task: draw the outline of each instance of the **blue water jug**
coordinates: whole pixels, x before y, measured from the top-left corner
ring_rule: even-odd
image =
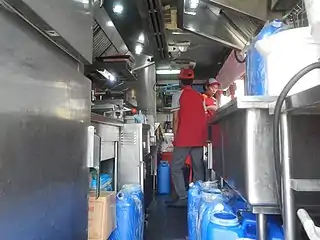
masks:
[[[127,193],[121,190],[117,195],[116,202],[116,223],[117,227],[116,228],[113,232],[110,237],[111,240],[121,240],[125,239],[140,240],[137,235],[136,228],[136,205],[132,197]]]
[[[200,224],[200,228],[201,230],[199,239],[203,240],[208,238],[207,234],[208,228],[208,224],[209,226],[211,216],[215,213],[222,212],[227,212],[232,213],[232,211],[230,207],[225,201],[221,194],[209,204],[206,208],[202,216]]]
[[[165,161],[161,161],[158,167],[158,194],[170,194],[170,165]]]
[[[203,182],[199,181],[194,183],[190,183],[188,193],[188,239],[191,240],[196,240],[197,238],[197,230],[198,214],[201,196],[200,194],[201,192],[201,185],[202,183]]]
[[[259,33],[251,44],[247,52],[246,63],[246,73],[247,73],[245,81],[245,91],[246,95],[268,95],[268,90],[267,88],[268,84],[265,80],[266,79],[265,74],[265,63],[264,59],[260,54],[255,47],[255,43],[259,40],[261,40],[267,37],[275,34],[281,31],[283,27],[282,21],[278,20],[274,20],[274,21],[264,26],[264,27]]]
[[[247,238],[252,239],[256,239],[257,235],[256,231],[257,225],[256,219],[256,215],[252,213],[248,212],[246,213],[242,213],[242,227],[244,231],[244,236]],[[276,216],[269,215],[267,219],[268,240],[282,240],[284,239],[284,235],[282,227],[280,222]]]
[[[136,239],[143,239],[144,229],[144,196],[142,190],[141,185],[137,184],[127,184],[122,187],[122,191],[129,197],[132,198],[135,204],[135,215],[134,213],[135,222],[133,226],[135,230]]]
[[[218,198],[222,200],[223,196],[222,198],[221,191],[217,188],[212,188],[206,189],[208,188],[202,188],[201,193],[201,197],[199,207],[198,217],[197,230],[197,239],[201,240],[203,239],[201,235],[203,229],[208,221],[208,214],[206,214],[206,211],[209,206]]]
[[[243,212],[243,211],[248,209],[247,203],[241,198],[236,196],[236,197],[231,198],[227,198],[226,201],[230,207],[233,213],[237,215],[239,211]]]
[[[244,237],[244,233],[237,216],[231,212],[216,212],[218,213],[213,213],[210,217],[210,221],[208,225],[207,232],[207,236],[205,240],[236,240]]]

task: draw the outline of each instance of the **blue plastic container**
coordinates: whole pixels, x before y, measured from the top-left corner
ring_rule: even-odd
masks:
[[[231,199],[229,198],[226,200],[232,211],[235,215],[238,215],[239,211],[243,212],[248,210],[248,206],[246,202],[241,198],[237,196]]]
[[[223,197],[220,190],[216,188],[209,188],[211,189],[202,188],[201,193],[201,197],[199,207],[198,217],[197,230],[197,239],[201,240],[206,238],[202,235],[203,229],[206,229],[207,225],[209,221],[209,217],[207,209],[210,207],[211,208],[215,208],[216,203],[219,203],[223,201]],[[219,201],[218,202],[215,200],[219,199]],[[222,211],[224,209],[218,209]]]
[[[170,194],[170,166],[168,162],[164,161],[161,161],[158,167],[158,194]]]
[[[236,240],[244,237],[244,232],[237,217],[237,216],[230,212],[218,212],[211,215],[207,230],[207,236],[202,240]]]
[[[202,216],[200,224],[200,228],[201,230],[199,239],[206,239],[208,238],[207,234],[208,228],[210,221],[212,215],[216,213],[222,212],[226,212],[231,213],[233,214],[231,209],[224,200],[221,194],[220,196],[216,196],[218,197],[212,201],[205,210],[203,215]]]
[[[199,208],[201,196],[201,186],[202,182],[198,182],[194,183],[190,183],[188,193],[188,234],[189,240],[196,240],[197,238],[197,227]]]
[[[268,95],[268,90],[267,88],[268,84],[265,80],[265,63],[264,59],[260,54],[255,47],[255,43],[259,40],[261,40],[267,37],[275,34],[281,31],[283,25],[280,20],[274,20],[274,21],[264,26],[264,27],[259,33],[253,41],[250,46],[247,53],[246,62],[246,68],[245,91],[246,95]]]
[[[257,224],[256,219],[256,215],[252,213],[243,213],[242,216],[242,227],[244,231],[244,237],[251,239],[256,239],[257,236],[256,231]],[[268,240],[282,240],[284,239],[284,235],[282,227],[279,220],[275,216],[271,215],[269,215],[267,220],[268,234]]]
[[[110,237],[111,240],[121,240],[125,239],[136,240],[140,240],[137,235],[136,224],[137,219],[136,218],[136,204],[134,200],[131,196],[130,194],[121,190],[117,195],[116,202],[116,222],[117,226],[115,230],[113,232]]]
[[[134,227],[136,239],[141,240],[143,239],[144,229],[144,197],[141,186],[137,184],[127,184],[122,187],[122,191],[128,196],[133,199],[133,200],[135,204],[135,215],[134,213],[135,222],[132,227]]]

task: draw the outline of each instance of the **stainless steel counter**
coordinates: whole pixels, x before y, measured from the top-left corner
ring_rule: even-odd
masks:
[[[277,98],[269,97],[251,97],[248,96],[233,100],[219,110],[213,124],[219,132],[219,141],[215,140],[216,144],[213,144],[213,148],[215,165],[214,167],[217,173],[224,178],[224,180],[252,205],[254,211],[258,213],[270,213],[278,212],[278,204],[276,194],[272,145],[273,140],[272,135],[272,117],[269,113],[269,105]]]

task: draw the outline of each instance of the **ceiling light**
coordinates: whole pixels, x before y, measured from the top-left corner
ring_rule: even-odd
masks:
[[[189,7],[192,9],[196,9],[197,8],[199,4],[199,0],[189,0]]]
[[[137,44],[135,48],[135,52],[138,56],[139,55],[142,53],[143,48],[141,44]]]
[[[163,70],[158,70],[157,69],[156,74],[160,75],[173,74],[179,74],[180,72],[180,70],[174,70],[167,69]]]
[[[107,24],[107,26],[111,27],[114,26],[114,25],[112,21],[108,21]]]
[[[115,76],[106,70],[104,69],[103,71],[99,70],[97,70],[99,73],[107,79],[111,81],[115,81],[116,80]]]
[[[172,32],[172,35],[178,35],[187,34],[185,32],[181,32],[175,31],[177,32]]]
[[[113,8],[113,12],[117,14],[121,14],[122,13],[124,8],[123,9],[123,5],[118,3],[119,4],[115,4]]]
[[[145,39],[144,34],[142,33],[139,35],[138,42],[143,43],[144,43]]]

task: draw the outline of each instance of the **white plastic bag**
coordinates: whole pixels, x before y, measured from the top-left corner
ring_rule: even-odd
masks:
[[[305,5],[308,19],[310,27],[311,27],[311,33],[314,39],[317,43],[320,43],[320,0],[304,0]]]
[[[306,66],[317,61],[320,57],[320,43],[316,43],[311,35],[308,27],[303,28],[299,28],[287,30],[271,36],[257,42],[255,46],[261,55],[265,58],[266,64],[266,80],[268,83],[268,96],[278,96],[284,87],[293,76]],[[298,82],[288,94],[291,95],[311,88],[320,84],[320,70],[314,70],[306,75],[301,79]]]

